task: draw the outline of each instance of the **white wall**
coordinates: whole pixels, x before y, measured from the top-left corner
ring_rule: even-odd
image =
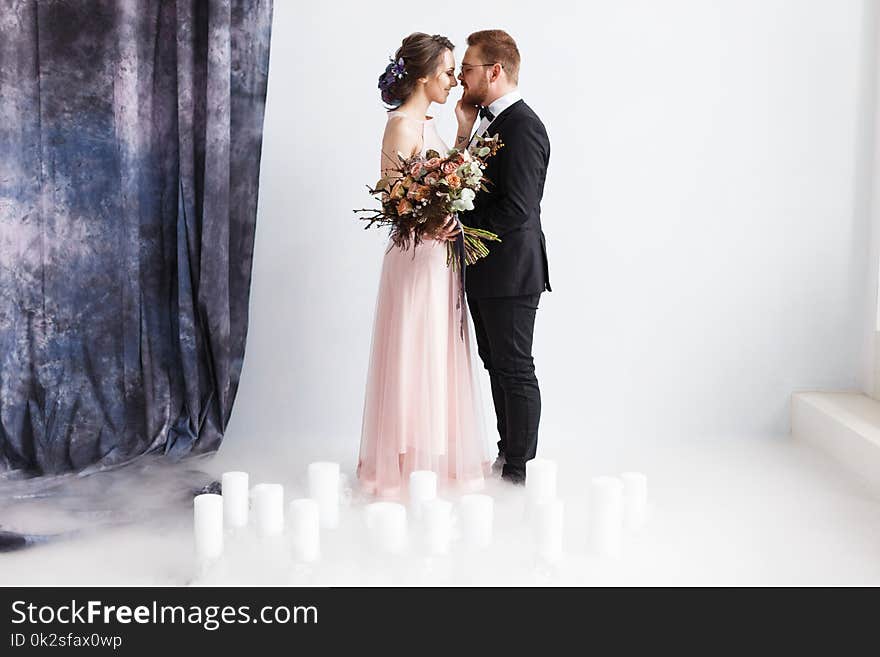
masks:
[[[449,35],[460,61],[468,32],[493,26],[509,30],[522,51],[521,90],[547,126],[553,149],[542,212],[554,292],[543,295],[536,328],[535,363],[543,392],[542,446],[569,438],[581,441],[788,432],[789,394],[796,389],[857,389],[864,386],[868,299],[874,292],[868,281],[870,138],[875,67],[874,3],[854,0],[620,0],[524,3],[497,0],[369,5],[353,1],[308,4],[276,0],[251,306],[251,324],[243,377],[226,443],[242,446],[262,439],[357,452],[370,333],[384,234],[363,231],[351,210],[370,203],[364,185],[375,181],[383,119],[376,80],[403,36],[417,30]],[[453,103],[434,108],[447,141],[454,137]]]
[[[864,105],[864,111],[869,118],[864,124],[864,137],[861,141],[860,175],[857,181],[857,213],[868,215],[870,224],[870,235],[867,267],[868,271],[864,302],[865,316],[863,327],[863,353],[862,389],[876,399],[880,399],[880,343],[880,270],[880,177],[880,103],[877,96],[880,84],[880,12],[876,2],[871,2],[863,22],[863,28],[868,36],[863,42],[865,60],[874,62],[873,77],[868,77],[863,88],[867,101]]]

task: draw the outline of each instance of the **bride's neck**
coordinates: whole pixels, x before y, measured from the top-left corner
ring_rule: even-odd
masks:
[[[402,112],[411,118],[418,120],[424,120],[431,102],[428,98],[420,94],[417,97],[414,93],[409,99],[398,107],[397,111]]]

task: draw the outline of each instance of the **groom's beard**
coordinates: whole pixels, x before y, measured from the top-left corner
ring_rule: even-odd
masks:
[[[477,88],[469,86],[464,92],[462,96],[462,103],[469,104],[476,106],[482,106],[488,94],[488,85],[484,85],[481,87]]]

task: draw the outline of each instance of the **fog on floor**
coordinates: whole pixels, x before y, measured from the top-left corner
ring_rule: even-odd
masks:
[[[321,453],[321,441],[310,441],[312,454],[299,449],[259,454],[229,450],[176,465],[147,461],[114,471],[42,481],[3,481],[0,530],[22,534],[34,545],[0,554],[0,585],[406,585],[880,585],[880,498],[821,453],[787,438],[724,438],[649,444],[640,441],[582,445],[583,459],[572,458],[563,441],[554,442],[560,451],[541,455],[558,461],[558,495],[564,502],[563,558],[551,564],[537,557],[531,527],[525,516],[525,491],[493,478],[484,490],[496,501],[493,541],[489,550],[470,550],[454,539],[447,556],[430,556],[421,549],[415,523],[409,523],[409,546],[403,555],[382,556],[370,548],[364,521],[365,498],[352,488],[355,465],[349,454]],[[288,533],[277,539],[260,539],[252,527],[226,536],[223,558],[199,569],[194,558],[192,496],[229,470],[246,470],[252,485],[262,482],[283,483],[285,504],[307,494],[306,467],[311,460],[338,460],[346,487],[338,529],[321,531],[321,560],[310,564],[295,561]],[[638,534],[626,533],[620,558],[599,557],[588,551],[588,488],[591,478],[625,471],[642,471],[648,478],[650,512],[647,524]]]

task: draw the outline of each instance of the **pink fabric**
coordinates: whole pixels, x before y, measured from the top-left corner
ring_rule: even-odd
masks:
[[[460,311],[456,306],[461,282],[447,263],[445,242],[427,240],[405,252],[389,243],[384,256],[377,300],[366,389],[357,476],[363,491],[381,498],[404,498],[411,471],[428,469],[437,473],[439,487],[468,491],[479,490],[490,470],[489,453],[473,351],[474,339],[469,315],[464,341],[460,334]],[[432,121],[426,121],[424,149],[446,149],[436,134]]]

